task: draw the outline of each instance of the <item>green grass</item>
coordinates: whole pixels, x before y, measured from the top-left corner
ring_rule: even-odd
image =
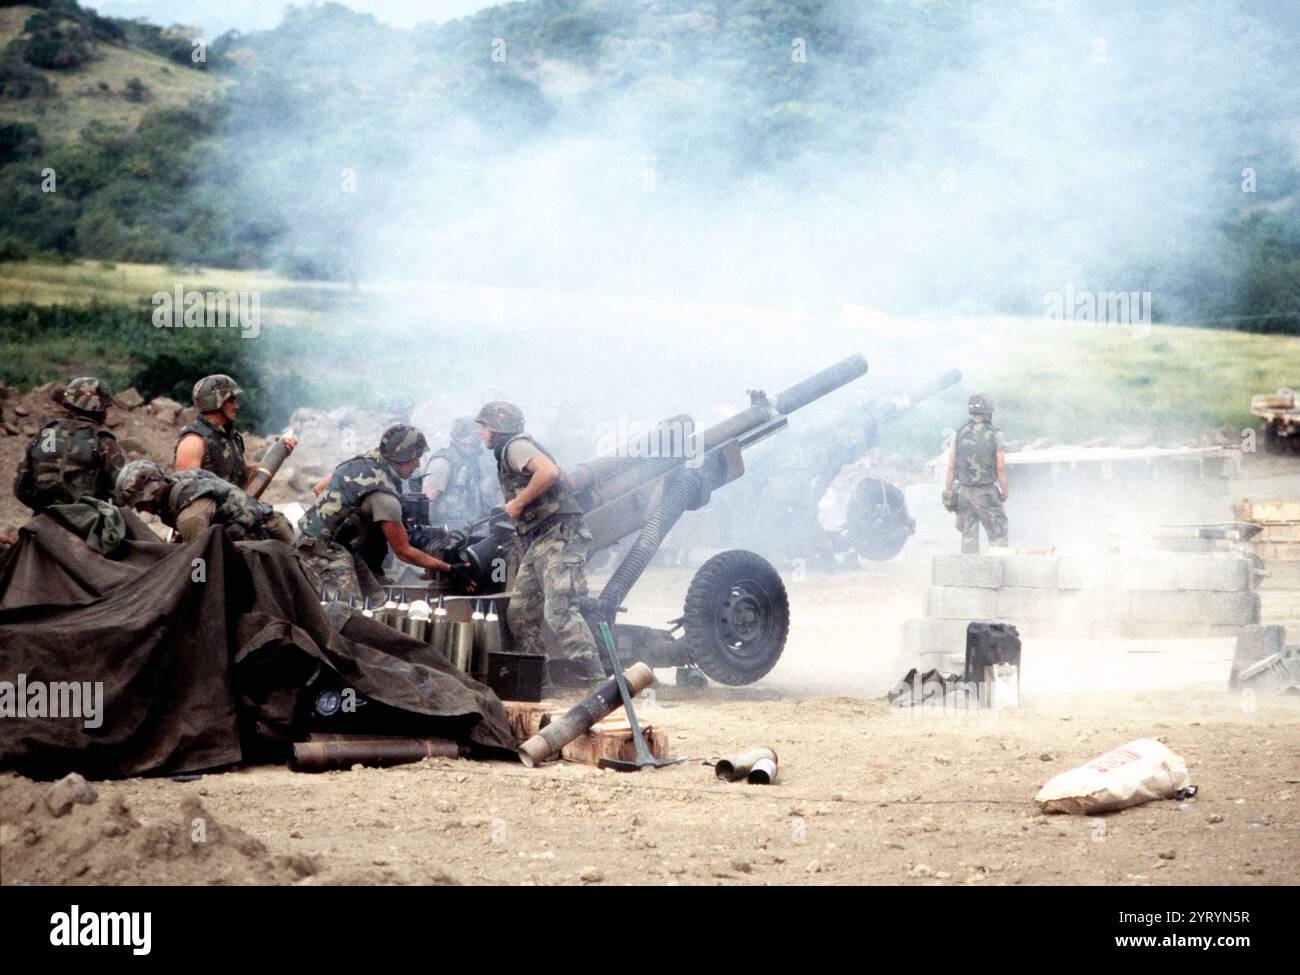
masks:
[[[1251,395],[1285,386],[1300,387],[1300,338],[1156,324],[1143,336],[1118,328],[1067,328],[1034,318],[946,319],[893,319],[863,332],[858,345],[873,363],[874,393],[901,392],[881,364],[923,363],[936,374],[953,366],[963,369],[964,382],[905,416],[886,431],[882,447],[891,452],[922,454],[937,442],[936,432],[961,422],[966,395],[980,388],[995,399],[998,421],[1015,441],[1047,437],[1058,443],[1080,443],[1096,437],[1182,442],[1215,430],[1238,431],[1256,424],[1248,409]],[[358,361],[355,336],[370,333],[366,304],[378,296],[390,303],[401,282],[385,282],[382,291],[327,282],[294,281],[271,273],[86,261],[59,263],[28,261],[0,264],[0,308],[24,304],[82,309],[97,303],[102,310],[39,332],[0,326],[0,379],[22,387],[66,377],[73,372],[102,372],[111,377],[139,376],[143,358],[157,357],[160,333],[171,349],[221,338],[210,331],[156,330],[148,325],[150,295],[182,285],[198,290],[259,291],[264,325],[263,337],[238,351],[284,385],[282,401],[266,415],[274,420],[294,405],[370,405],[395,392],[393,377],[411,378],[411,349],[422,347],[421,333],[393,330]],[[466,360],[454,366],[462,382],[491,381],[491,363]]]

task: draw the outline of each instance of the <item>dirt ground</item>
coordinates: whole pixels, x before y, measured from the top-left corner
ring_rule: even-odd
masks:
[[[151,779],[96,783],[98,800],[54,818],[43,803],[51,785],[0,776],[0,881],[7,883],[148,883],[801,884],[1291,884],[1300,861],[1300,709],[1295,698],[1242,700],[1217,684],[1133,692],[1027,693],[1019,710],[984,716],[894,711],[878,700],[895,653],[886,619],[915,612],[923,582],[899,569],[896,578],[865,572],[791,582],[794,626],[786,654],[770,678],[750,688],[676,689],[670,670],[640,714],[669,733],[672,752],[691,762],[632,775],[561,762],[530,771],[516,764],[437,759],[406,767],[306,774],[272,766],[210,775],[191,782]],[[1139,737],[1157,737],[1185,759],[1200,794],[1191,802],[1163,801],[1097,818],[1039,815],[1031,797],[1049,777]],[[780,756],[780,779],[770,787],[720,783],[704,760],[764,744]],[[641,606],[673,605],[686,573],[654,570],[638,588]],[[191,840],[200,822],[206,839]]]
[[[900,653],[900,622],[920,615],[931,551],[913,544],[894,562],[833,574],[783,570],[791,598],[792,632],[782,660],[762,682],[748,688],[677,689],[667,670],[640,715],[669,733],[672,753],[691,760],[659,771],[625,774],[558,762],[530,771],[517,764],[437,759],[406,767],[309,774],[266,766],[210,775],[188,782],[147,779],[95,783],[96,799],[55,816],[48,801],[53,786],[0,774],[0,883],[75,883],[881,884],[1292,884],[1300,864],[1300,702],[1295,698],[1242,698],[1225,690],[1231,647],[1161,649],[1026,642],[1022,707],[994,715],[892,710],[879,699],[910,663]],[[1200,793],[1190,802],[1162,801],[1096,818],[1039,815],[1031,797],[1048,778],[1142,736],[1158,738],[1184,758]],[[679,615],[692,569],[651,568],[629,599],[628,622],[659,625]],[[770,787],[720,783],[704,761],[763,745],[780,754],[780,779]],[[166,457],[180,421],[146,406],[119,412],[119,436],[136,442],[132,453]],[[1300,474],[1294,462],[1255,458],[1231,496],[1300,496]],[[1271,578],[1262,594],[1264,621],[1290,624],[1289,642],[1300,642],[1300,572]],[[9,422],[31,425],[43,411],[34,393],[2,404]],[[0,467],[10,473],[26,436],[0,436]],[[0,526],[22,523],[7,492],[0,492]],[[1148,661],[1141,673],[1115,670],[1122,661]]]

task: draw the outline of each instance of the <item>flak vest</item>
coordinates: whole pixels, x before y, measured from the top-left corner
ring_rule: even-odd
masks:
[[[522,535],[528,535],[550,523],[556,516],[573,514],[582,515],[581,508],[569,490],[562,474],[546,491],[527,506],[516,520],[516,530]],[[499,445],[494,451],[497,462],[498,476],[506,502],[513,500],[529,483],[533,475],[528,473],[518,473],[510,470],[506,462],[507,452],[511,444],[518,440],[528,440],[543,454],[554,462],[550,454],[528,435],[519,433]]]
[[[100,443],[101,436],[115,439],[111,432],[93,421],[76,417],[62,417],[45,424],[29,444],[25,459],[25,469],[20,469],[15,488],[17,499],[37,511],[49,505],[75,502],[79,496],[88,495],[111,501],[113,486]]]
[[[991,423],[977,423],[973,420],[967,422],[958,432],[955,439],[955,474],[959,483],[966,486],[984,486],[993,484],[996,480],[997,430]]]
[[[435,453],[431,460],[442,459],[447,461],[449,468],[448,483],[435,500],[431,510],[431,518],[434,522],[451,524],[461,520],[474,521],[486,513],[486,506],[483,502],[478,459],[470,460],[453,447],[447,447]]]
[[[363,544],[371,520],[360,509],[366,497],[375,492],[389,493],[401,501],[401,482],[389,466],[375,451],[349,459],[336,468],[322,494],[300,519],[298,526],[302,534],[327,544],[336,543],[355,551]]]
[[[195,433],[203,439],[204,453],[201,467],[237,486],[242,488],[247,480],[244,442],[241,434],[230,425],[218,428],[206,420],[202,415],[182,428],[177,440],[177,447],[183,437]]]

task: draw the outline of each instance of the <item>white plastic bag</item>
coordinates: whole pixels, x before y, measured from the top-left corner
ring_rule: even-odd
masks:
[[[1184,760],[1158,741],[1139,739],[1126,744],[1081,766],[1057,775],[1044,785],[1035,798],[1044,813],[1088,814],[1125,808],[1156,799],[1172,798],[1190,782]]]

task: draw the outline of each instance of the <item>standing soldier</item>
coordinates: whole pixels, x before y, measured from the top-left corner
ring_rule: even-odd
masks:
[[[49,505],[75,502],[79,496],[88,495],[106,501],[111,501],[115,480],[126,461],[113,433],[103,426],[111,400],[111,392],[107,384],[93,377],[80,377],[72,380],[62,394],[62,405],[68,415],[45,424],[29,443],[14,480],[14,492],[17,498],[38,514]]]
[[[431,501],[431,521],[435,524],[466,525],[476,522],[487,514],[490,507],[483,490],[483,472],[479,464],[483,449],[475,419],[471,417],[459,417],[453,423],[451,431],[451,445],[433,454],[425,469],[422,481],[423,494]]]
[[[968,407],[971,418],[957,433],[949,457],[944,495],[945,508],[957,514],[956,525],[962,536],[962,553],[979,554],[979,526],[983,524],[990,546],[1006,546],[1008,525],[1003,503],[1008,497],[1003,434],[991,422],[993,407],[987,396],[977,393],[970,397]]]
[[[398,560],[434,571],[451,571],[452,566],[412,546],[401,516],[401,481],[411,476],[428,444],[423,434],[415,428],[401,423],[389,427],[383,434],[378,448],[343,462],[334,471],[298,523],[300,537],[294,546],[300,563],[317,588],[336,590],[338,599],[378,598],[385,592],[361,553],[367,540],[378,530]]]
[[[494,452],[507,515],[514,520],[523,548],[508,611],[509,630],[524,652],[546,654],[541,631],[543,619],[556,634],[563,656],[575,663],[581,677],[604,677],[591,631],[579,608],[587,593],[585,562],[591,535],[584,525],[582,513],[552,457],[524,432],[524,416],[517,406],[496,400],[485,405],[475,417],[483,443]]]
[[[203,378],[196,383],[192,391],[193,404],[201,415],[181,430],[176,444],[174,465],[176,470],[201,469],[210,471],[241,489],[258,467],[245,461],[243,436],[235,429],[234,423],[239,407],[237,398],[242,390],[232,378],[222,373]],[[289,437],[284,440],[290,454],[296,445],[296,438]]]
[[[287,544],[293,542],[292,526],[282,514],[209,471],[192,469],[166,474],[160,466],[148,460],[135,460],[126,465],[117,478],[116,491],[118,505],[156,514],[167,527],[175,529],[185,544],[194,541],[212,524],[223,525],[232,540],[277,540]]]

